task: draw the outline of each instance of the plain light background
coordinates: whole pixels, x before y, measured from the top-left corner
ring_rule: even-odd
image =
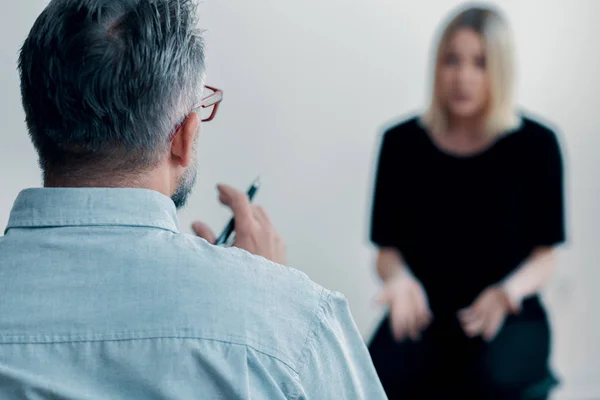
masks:
[[[264,183],[256,201],[265,206],[289,245],[289,264],[301,270],[322,285],[346,294],[361,332],[367,341],[383,312],[372,301],[380,286],[374,272],[374,250],[367,241],[375,161],[383,127],[423,109],[428,95],[431,48],[439,23],[461,2],[449,0],[414,2],[383,0],[313,0],[293,1],[271,0],[204,0],[199,9],[207,45],[208,83],[223,89],[226,96],[216,121],[203,125],[199,153],[199,182],[187,208],[181,212],[182,228],[190,233],[189,224],[199,217],[220,231],[230,216],[229,212],[217,204],[216,183],[225,182],[243,189],[260,173]],[[560,268],[545,293],[554,326],[554,362],[565,384],[556,397],[567,400],[600,398],[600,317],[595,307],[600,303],[600,255],[600,209],[600,164],[594,156],[600,148],[598,126],[600,57],[594,39],[600,35],[600,2],[593,0],[506,0],[496,2],[512,22],[518,46],[518,101],[526,110],[559,128],[566,164],[569,243],[562,252]],[[46,0],[12,1],[0,18],[0,169],[2,173],[0,196],[0,225],[5,226],[13,200],[21,188],[41,185],[34,152],[27,136],[20,101],[16,62],[18,49]]]

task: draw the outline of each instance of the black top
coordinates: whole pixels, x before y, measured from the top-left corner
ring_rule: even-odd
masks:
[[[416,117],[390,129],[384,135],[378,167],[372,218],[371,239],[379,247],[394,247],[400,251],[411,270],[425,287],[434,314],[454,314],[458,309],[468,306],[484,288],[501,280],[521,265],[536,247],[555,245],[565,241],[562,156],[556,136],[552,130],[525,117],[519,130],[502,136],[490,147],[476,155],[463,157],[447,153],[436,146]]]

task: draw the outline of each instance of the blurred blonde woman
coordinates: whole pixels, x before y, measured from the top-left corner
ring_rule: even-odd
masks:
[[[424,114],[401,123],[385,132],[380,152],[372,216],[371,239],[379,247],[377,270],[384,284],[380,299],[390,310],[370,343],[370,351],[376,368],[390,399],[448,399],[454,396],[463,399],[546,399],[556,381],[549,368],[550,330],[544,307],[538,293],[547,281],[555,265],[555,248],[565,240],[563,193],[563,171],[561,151],[554,131],[517,111],[513,97],[515,75],[512,36],[504,17],[492,8],[467,8],[455,15],[443,31],[437,52],[431,103]]]

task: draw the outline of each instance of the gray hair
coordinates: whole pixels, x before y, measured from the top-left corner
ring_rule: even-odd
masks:
[[[204,79],[204,47],[201,33],[197,27],[196,6],[192,0],[52,0],[36,21],[21,50],[19,61],[22,101],[29,133],[39,155],[40,166],[46,173],[65,174],[88,169],[110,173],[134,172],[154,166],[169,149],[169,135],[198,102]]]

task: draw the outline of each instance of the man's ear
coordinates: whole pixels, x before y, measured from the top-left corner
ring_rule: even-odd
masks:
[[[200,120],[196,113],[191,113],[182,124],[178,132],[174,136],[171,145],[171,156],[172,162],[177,163],[181,168],[186,168],[194,161],[194,142],[199,129]]]

